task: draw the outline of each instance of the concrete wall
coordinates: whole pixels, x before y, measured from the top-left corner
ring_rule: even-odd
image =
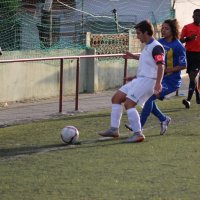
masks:
[[[0,102],[15,101],[22,101],[32,99],[37,99],[48,98],[59,95],[59,79],[60,65],[60,61],[38,61],[34,62],[26,62],[4,64],[0,63]],[[64,94],[70,94],[74,93],[75,89],[76,71],[76,60],[65,60],[64,63],[64,87],[63,85]],[[1,59],[9,59],[11,53],[18,58],[22,58],[33,57],[32,55],[36,55],[34,51],[27,51],[25,52],[21,51],[13,52],[3,52],[3,56],[1,56]],[[84,79],[80,78],[80,91],[84,91]],[[84,64],[80,69],[80,73],[84,76],[85,66]],[[51,54],[45,56],[56,56],[59,52],[51,52]],[[85,54],[84,49],[81,53],[81,54]],[[67,55],[65,51],[62,55]]]
[[[0,102],[11,101],[18,101],[28,99],[46,98],[50,96],[57,95],[58,93],[58,81],[59,77],[58,72],[58,68],[41,63],[13,63],[9,64],[0,64]]]
[[[35,62],[18,63],[14,63],[4,64],[0,63],[0,102],[19,101],[40,99],[54,97],[59,95],[59,75],[60,65],[59,61],[37,61]],[[85,92],[95,92],[117,87],[121,86],[123,82],[123,77],[124,63],[123,59],[116,61],[112,60],[108,61],[98,61],[98,59],[81,59],[80,64],[80,93]],[[76,60],[64,60],[64,82],[63,89],[64,95],[73,94],[75,93],[76,75]],[[27,57],[27,53],[32,53],[26,51],[25,53],[21,52],[12,52],[13,54],[17,54],[17,56],[22,58]],[[84,51],[80,54],[95,54],[94,50],[88,50],[87,52]],[[1,59],[5,59],[7,55],[5,51]],[[131,70],[133,74],[134,70]],[[130,63],[132,66],[134,65]]]

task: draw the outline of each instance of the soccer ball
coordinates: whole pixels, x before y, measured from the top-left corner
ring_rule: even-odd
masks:
[[[69,144],[73,144],[78,140],[79,136],[79,132],[77,128],[73,126],[68,126],[64,127],[61,131],[61,138],[63,142]]]

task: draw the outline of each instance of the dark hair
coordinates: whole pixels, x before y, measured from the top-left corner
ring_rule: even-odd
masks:
[[[171,30],[173,36],[173,40],[180,38],[179,37],[179,24],[177,20],[178,19],[167,19],[169,20],[165,20],[164,23],[168,24]]]
[[[136,24],[137,25],[133,28],[137,29],[141,29],[139,30],[143,33],[147,32],[148,34],[148,35],[152,36],[154,32],[154,30],[153,26],[151,22],[147,20],[143,20],[145,21],[141,21],[140,23]]]
[[[197,12],[200,13],[200,9],[195,9],[193,12],[193,14]]]

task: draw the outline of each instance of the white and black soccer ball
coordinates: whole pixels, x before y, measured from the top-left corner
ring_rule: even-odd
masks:
[[[79,136],[79,132],[77,128],[73,126],[68,126],[64,127],[61,131],[61,138],[64,143],[69,144],[73,144],[78,140]]]

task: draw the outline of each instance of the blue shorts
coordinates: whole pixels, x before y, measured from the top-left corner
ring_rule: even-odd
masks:
[[[163,100],[165,97],[167,95],[174,92],[178,89],[180,88],[180,86],[176,84],[172,84],[172,83],[165,79],[163,79],[162,84],[162,90],[159,95],[159,98],[157,99]]]

